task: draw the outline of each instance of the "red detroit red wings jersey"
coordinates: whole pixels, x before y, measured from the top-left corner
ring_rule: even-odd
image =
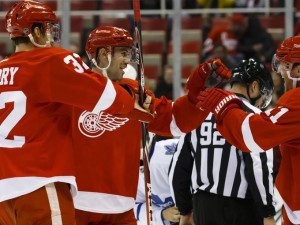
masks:
[[[0,201],[10,199],[30,192],[48,183],[58,181],[70,183],[76,188],[74,174],[73,151],[71,143],[71,125],[72,105],[98,113],[101,109],[113,113],[126,113],[132,109],[133,103],[131,96],[121,87],[115,89],[113,83],[105,78],[91,72],[76,54],[57,48],[41,48],[25,52],[18,52],[0,62],[0,172]],[[119,101],[128,102],[128,106],[119,103]],[[118,96],[120,100],[115,100]]]
[[[265,151],[276,145],[280,145],[282,157],[279,173],[276,179],[276,185],[286,205],[287,212],[291,221],[295,224],[300,224],[300,218],[300,160],[300,106],[299,102],[300,96],[300,87],[287,92],[279,99],[275,108],[267,111],[258,115],[248,114],[236,109],[231,110],[226,114],[222,124],[218,124],[219,131],[233,144],[243,151]]]
[[[141,139],[141,126],[140,122],[130,120],[126,118],[119,118],[103,113],[98,116],[83,110],[74,109],[73,132],[73,139],[76,156],[76,179],[78,186],[78,194],[74,199],[75,208],[82,210],[99,213],[121,213],[129,210],[134,207],[138,184],[139,166]],[[199,113],[200,111],[189,102],[187,96],[183,96],[174,103],[164,97],[155,100],[157,106],[156,110],[158,117],[148,125],[148,131],[167,136],[179,136],[183,132],[187,132],[195,128],[205,119],[206,115]],[[101,121],[95,127],[96,121]]]

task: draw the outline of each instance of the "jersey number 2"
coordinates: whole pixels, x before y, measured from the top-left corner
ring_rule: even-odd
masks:
[[[26,113],[26,97],[22,91],[12,91],[8,92],[2,92],[0,95],[0,109],[1,109],[5,108],[5,104],[11,102],[13,103],[13,108],[11,112],[9,114],[3,121],[0,126],[0,147],[7,148],[16,148],[21,147],[24,145],[25,141],[25,137],[23,136],[13,136],[13,139],[7,139],[7,137],[11,131]]]

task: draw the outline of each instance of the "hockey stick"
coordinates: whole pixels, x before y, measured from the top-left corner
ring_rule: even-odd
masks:
[[[144,74],[143,55],[142,46],[141,27],[140,4],[140,0],[133,0],[134,18],[134,34],[135,46],[138,51],[137,53],[138,59],[137,58],[138,63],[137,68],[137,77],[139,85],[139,102],[142,107],[144,100],[144,89],[145,81]],[[146,143],[147,141],[147,135],[148,135],[145,123],[141,123],[142,129],[142,137],[143,159],[144,169],[145,185],[146,207],[147,221],[147,225],[153,225],[152,214],[152,208],[151,191],[151,187],[150,176],[148,151]]]

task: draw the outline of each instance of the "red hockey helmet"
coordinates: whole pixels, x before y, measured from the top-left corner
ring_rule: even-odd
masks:
[[[128,31],[124,29],[110,26],[100,26],[92,31],[88,37],[85,48],[87,54],[90,60],[94,59],[98,56],[96,56],[97,52],[97,48],[102,47],[132,47],[134,44],[133,39]]]
[[[272,68],[274,72],[280,73],[283,77],[287,76],[287,78],[293,81],[292,85],[286,84],[285,86],[286,90],[289,90],[300,86],[300,78],[298,74],[298,72],[293,71],[293,69],[294,65],[298,65],[300,62],[300,36],[292,36],[294,37],[290,37],[283,41],[276,51],[276,54],[274,54],[272,62]]]
[[[25,0],[27,1],[22,1],[14,4],[8,12],[6,16],[6,29],[10,35],[10,38],[21,37],[27,37],[31,32],[32,25],[35,23],[40,23],[43,27],[46,32],[47,26],[50,23],[56,23],[56,16],[53,11],[50,7],[42,3],[30,0]]]
[[[278,68],[279,70],[280,61],[282,61],[286,63],[287,65],[285,66],[289,67],[293,64],[296,63],[300,63],[300,36],[292,36],[294,37],[290,37],[283,41],[279,47],[277,49],[272,61],[272,67],[273,71],[280,73],[279,72]]]
[[[291,63],[300,63],[300,36],[295,36],[288,38],[282,42],[280,46],[277,48],[276,55],[277,59],[279,59],[279,60]]]

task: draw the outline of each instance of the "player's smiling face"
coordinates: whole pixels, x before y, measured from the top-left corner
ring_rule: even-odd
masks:
[[[300,63],[289,64],[291,65],[287,66],[285,62],[281,62],[280,69],[279,71],[281,75],[284,80],[285,91],[287,91],[292,89],[296,87],[300,87]]]
[[[110,66],[107,70],[108,75],[111,80],[116,81],[122,79],[124,72],[124,70],[130,62],[131,56],[131,48],[127,47],[115,47],[113,51],[112,61],[111,62]]]

